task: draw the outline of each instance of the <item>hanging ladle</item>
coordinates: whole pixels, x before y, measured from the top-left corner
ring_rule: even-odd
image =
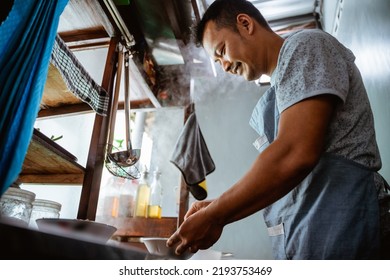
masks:
[[[125,69],[125,102],[124,107],[125,111],[126,131],[126,151],[112,152],[112,145],[114,128],[112,125],[110,128],[109,145],[110,143],[111,147],[108,153],[109,160],[120,166],[124,167],[128,167],[133,165],[139,161],[141,149],[133,149],[132,147],[130,131],[131,130],[130,123],[130,98],[129,75],[129,54],[127,50],[124,55],[125,57],[124,61]],[[118,64],[122,63],[123,58],[120,53]],[[111,124],[115,123],[115,118],[113,113],[114,119],[111,120]],[[118,74],[120,74],[120,69],[118,66]],[[121,78],[117,76],[117,80]],[[114,101],[118,101],[114,97]],[[117,105],[114,104],[114,109]]]

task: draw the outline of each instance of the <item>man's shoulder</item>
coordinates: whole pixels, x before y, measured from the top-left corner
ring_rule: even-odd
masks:
[[[326,32],[322,30],[318,29],[304,29],[292,33],[287,36],[286,39],[286,43],[301,42],[308,43],[319,40],[332,40],[333,36]]]
[[[329,46],[338,45],[336,38],[324,31],[319,29],[304,29],[291,33],[286,37],[283,45],[281,51],[282,56],[287,57],[296,55],[300,56],[304,54],[307,55],[311,53],[314,55],[317,53],[321,53],[321,50],[327,49]]]

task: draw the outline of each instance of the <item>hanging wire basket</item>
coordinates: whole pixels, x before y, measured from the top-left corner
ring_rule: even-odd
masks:
[[[114,153],[111,153],[112,149],[116,148],[109,144],[107,146],[107,150],[105,162],[105,165],[108,171],[113,175],[117,177],[120,177],[128,179],[139,179],[141,174],[136,164],[126,166],[118,164],[118,162],[114,157],[122,153],[126,153],[126,151]]]
[[[122,46],[119,46],[118,57],[118,66],[113,97],[113,104],[110,116],[110,124],[109,129],[110,129],[107,146],[106,153],[105,166],[112,175],[119,177],[130,179],[136,179],[140,178],[140,173],[136,165],[140,157],[141,150],[132,148],[130,133],[130,97],[129,74],[129,54],[128,50],[123,51]],[[123,65],[125,68],[125,109],[126,131],[126,144],[127,150],[121,151],[116,147],[112,145],[114,138],[114,132],[117,108],[118,104],[119,92],[122,70]],[[116,151],[112,152],[114,148]]]

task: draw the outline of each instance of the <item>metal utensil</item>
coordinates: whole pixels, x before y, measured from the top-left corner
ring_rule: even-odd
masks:
[[[126,159],[126,163],[129,167],[130,166],[134,164],[139,160],[141,151],[140,149],[133,149],[131,141],[131,137],[130,114],[130,95],[129,74],[129,55],[128,51],[125,55],[125,110],[126,132],[126,141],[128,154],[128,158]]]
[[[140,157],[140,149],[134,149],[132,148],[130,132],[130,101],[129,78],[129,52],[120,50],[118,57],[118,67],[113,101],[113,105],[110,118],[110,131],[107,148],[106,166],[110,173],[115,176],[132,179],[139,178],[140,174],[139,169],[133,164],[137,163]],[[122,151],[113,152],[113,141],[118,99],[123,63],[125,67],[125,108],[126,130],[126,150]]]
[[[112,154],[114,135],[116,119],[116,117],[118,105],[119,94],[120,84],[122,73],[124,57],[123,51],[120,49],[118,52],[118,66],[116,76],[115,86],[114,91],[112,108],[110,116],[110,121],[109,132],[107,152],[108,156]]]

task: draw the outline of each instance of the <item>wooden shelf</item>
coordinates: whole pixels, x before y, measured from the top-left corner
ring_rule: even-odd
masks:
[[[102,1],[81,1],[71,0],[60,19],[60,23],[58,31],[60,37],[74,50],[85,48],[86,52],[97,40],[103,42],[101,46],[108,47],[106,58],[101,86],[108,93],[109,99],[107,116],[96,113],[86,165],[86,168],[77,163],[77,158],[40,132],[35,129],[18,181],[20,183],[53,184],[67,184],[82,185],[81,193],[77,218],[92,220],[112,225],[118,229],[115,235],[122,238],[149,236],[169,237],[174,233],[181,222],[188,207],[188,190],[182,181],[181,185],[179,217],[164,217],[160,219],[132,218],[110,218],[96,217],[102,172],[104,166],[105,150],[109,128],[109,116],[111,112],[117,61],[117,48],[121,37],[117,29],[116,24],[107,13],[105,6]],[[69,90],[60,73],[52,63],[48,71],[48,76],[41,102],[41,109],[38,115],[39,118],[59,117],[72,114],[80,114],[93,111],[88,104],[77,97]],[[136,96],[132,95],[131,108],[155,107],[160,107],[154,94],[151,90],[139,90],[149,88],[148,76],[143,73],[143,63],[134,64],[141,69],[139,75],[134,78],[140,83],[132,81],[131,85],[138,85],[139,89],[133,90]],[[86,25],[89,19],[93,19],[93,23]],[[182,100],[182,91],[180,91],[180,100]],[[120,102],[119,109],[124,106]],[[166,87],[170,84],[168,79]],[[181,72],[183,66],[179,66]],[[79,8],[84,5],[88,7]],[[99,14],[98,18],[95,13]],[[172,106],[176,103],[172,102]]]
[[[161,219],[143,218],[105,217],[101,216],[97,216],[96,219],[97,222],[105,223],[113,226],[118,229],[114,235],[118,237],[169,237],[176,231],[177,227],[177,217],[162,217]]]
[[[44,89],[44,93],[40,105],[42,111],[49,108],[58,108],[67,105],[83,104],[84,102],[70,91],[64,81],[58,69],[50,62],[49,66],[47,78]]]
[[[23,183],[57,184],[76,184],[81,185],[83,182],[85,168],[77,163],[77,158],[46,136],[34,128],[33,136],[26,156],[24,162],[21,174],[19,175],[18,182]]]

